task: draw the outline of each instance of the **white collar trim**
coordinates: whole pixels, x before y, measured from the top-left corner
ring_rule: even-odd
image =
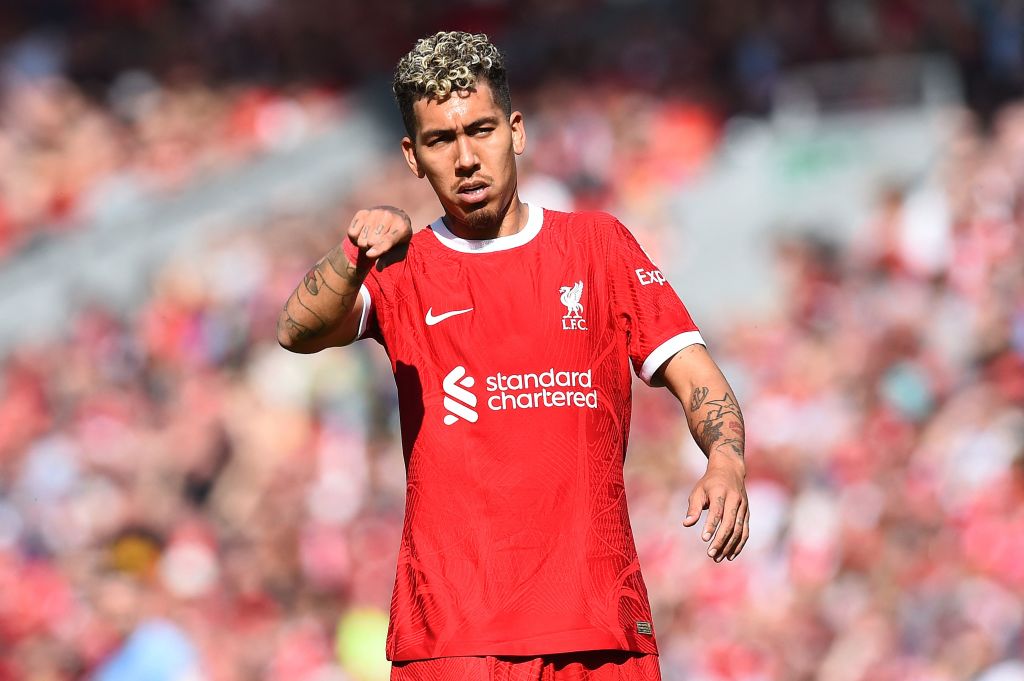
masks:
[[[445,246],[457,251],[465,253],[486,253],[507,250],[521,246],[532,240],[539,232],[543,223],[543,207],[522,203],[528,210],[528,221],[518,233],[507,236],[484,240],[464,239],[453,235],[444,223],[443,217],[439,217],[429,227],[441,243]]]

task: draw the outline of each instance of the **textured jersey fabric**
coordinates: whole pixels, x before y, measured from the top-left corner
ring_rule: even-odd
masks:
[[[661,681],[658,656],[651,654],[639,654],[611,651],[591,651],[570,654],[527,658],[501,658],[492,656],[440,658],[393,664],[390,681]]]
[[[370,274],[363,285],[364,317],[359,334],[379,341],[388,352],[397,385],[407,480],[406,510],[391,610],[386,656],[393,661],[468,655],[536,655],[602,649],[657,653],[655,633],[628,518],[622,475],[632,406],[630,367],[648,383],[659,366],[680,348],[703,340],[681,301],[631,235],[616,219],[604,213],[562,213],[530,207],[527,225],[517,234],[487,241],[462,240],[452,235],[440,220],[413,236],[405,259]]]

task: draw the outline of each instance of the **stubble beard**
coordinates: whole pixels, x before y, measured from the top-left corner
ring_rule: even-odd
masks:
[[[492,229],[498,225],[498,214],[497,210],[489,206],[485,206],[467,213],[465,217],[465,225],[470,229],[477,231],[482,231]]]

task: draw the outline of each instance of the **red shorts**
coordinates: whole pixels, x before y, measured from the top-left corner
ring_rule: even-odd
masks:
[[[390,681],[661,681],[657,655],[612,651],[587,651],[536,657],[452,657],[393,663]]]

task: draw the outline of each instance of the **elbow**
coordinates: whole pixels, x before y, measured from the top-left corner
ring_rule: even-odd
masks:
[[[277,328],[277,341],[282,348],[290,352],[298,354],[311,354],[321,351],[330,345],[323,337],[316,334],[309,334],[308,330],[291,328],[289,324],[280,321]]]
[[[285,322],[285,318],[283,316],[278,322],[276,330],[277,341],[282,348],[291,352],[303,354],[308,353],[308,350],[304,351],[301,347],[301,342],[295,335]]]
[[[282,348],[289,351],[294,352],[296,351],[294,345],[294,340],[288,332],[284,329],[280,323],[277,325],[277,341]]]

